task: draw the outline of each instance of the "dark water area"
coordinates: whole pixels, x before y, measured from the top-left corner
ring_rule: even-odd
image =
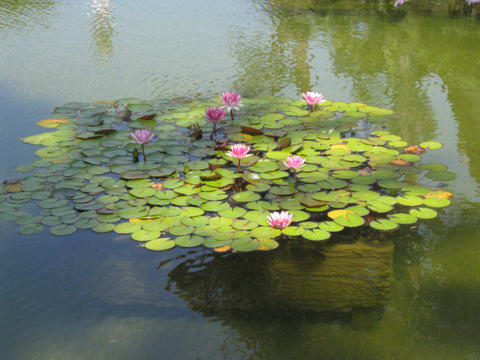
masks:
[[[316,90],[332,101],[363,102],[393,110],[396,116],[388,125],[389,130],[414,144],[427,140],[441,141],[445,147],[424,157],[424,161],[444,163],[458,176],[445,187],[455,194],[453,204],[436,219],[414,227],[406,227],[374,242],[345,240],[311,248],[291,244],[268,253],[220,255],[203,249],[176,249],[158,253],[139,248],[127,235],[98,234],[84,230],[70,236],[20,235],[16,224],[0,221],[0,359],[353,359],[480,359],[480,187],[479,115],[480,111],[480,24],[476,18],[429,16],[414,10],[414,5],[397,10],[388,6],[305,1],[127,1],[5,0],[0,3],[0,179],[18,178],[15,167],[34,161],[36,147],[22,143],[19,139],[43,131],[34,124],[49,117],[53,108],[69,101],[98,101],[133,96],[146,99],[181,96],[211,96],[231,89],[247,97],[278,95],[298,98],[303,91]]]

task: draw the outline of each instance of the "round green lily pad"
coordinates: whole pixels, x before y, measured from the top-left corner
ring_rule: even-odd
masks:
[[[389,231],[397,229],[399,225],[395,222],[387,219],[379,219],[373,221],[369,223],[369,226],[377,230],[385,231]]]
[[[39,224],[29,224],[23,226],[19,229],[20,233],[27,235],[29,235],[39,233],[43,231],[45,227]]]
[[[416,196],[410,195],[406,195],[402,196],[396,197],[399,204],[406,206],[411,206],[411,207],[415,206],[419,206],[423,204],[424,203],[424,199],[421,198]]]
[[[160,237],[160,231],[156,230],[150,230],[152,231],[144,230],[137,230],[131,234],[132,239],[138,241],[148,241],[153,240]]]
[[[394,222],[398,224],[407,225],[413,224],[417,222],[417,218],[414,216],[410,214],[402,213],[396,213],[398,214],[389,215],[389,219]]]
[[[362,225],[366,222],[365,221],[362,217],[352,212],[353,213],[345,213],[344,215],[336,217],[333,220],[338,224],[345,227],[357,227]]]
[[[426,141],[428,142],[423,142],[419,145],[422,147],[426,149],[432,150],[436,150],[442,148],[443,145],[441,143],[433,141]]]
[[[233,228],[239,230],[251,230],[257,227],[258,225],[258,223],[256,222],[242,219],[238,219],[233,222],[232,225]]]
[[[132,233],[141,229],[141,225],[137,223],[131,222],[125,222],[123,223],[117,224],[114,229],[115,232],[119,234],[128,234]]]
[[[249,191],[243,191],[245,192],[240,192],[233,195],[232,198],[234,200],[237,202],[253,202],[258,200],[262,197],[257,193]]]
[[[318,225],[320,229],[330,232],[338,232],[343,230],[345,228],[341,225],[340,225],[333,221],[326,221],[319,223],[319,225]]]
[[[195,217],[182,217],[180,221],[183,225],[196,227],[206,225],[209,223],[209,217],[205,216],[197,216]]]
[[[155,190],[149,187],[137,187],[139,188],[134,188],[128,192],[131,194],[131,195],[140,198],[144,198],[154,196],[156,192]]]
[[[306,230],[302,235],[305,239],[315,241],[321,241],[328,240],[331,236],[330,232],[327,231],[322,229],[314,229],[312,230]]]
[[[279,246],[279,243],[272,239],[266,238],[264,239],[257,239],[257,242],[258,240],[260,244],[257,250],[267,251],[275,249]]]
[[[115,225],[110,223],[99,223],[94,227],[93,226],[92,230],[98,233],[104,233],[113,231],[115,227]]]
[[[231,244],[232,248],[237,251],[246,252],[257,250],[260,245],[260,243],[258,240],[249,238],[242,238],[234,240]]]
[[[219,212],[227,210],[231,208],[230,206],[227,202],[215,201],[209,201],[202,204],[201,207],[204,211],[211,212]]]
[[[456,178],[456,174],[452,172],[448,171],[431,171],[425,176],[436,181],[450,181],[455,179]]]
[[[175,240],[176,245],[183,247],[187,247],[186,248],[199,246],[203,243],[204,239],[204,238],[195,235],[193,236],[178,236]]]
[[[432,219],[438,216],[437,212],[434,210],[429,208],[421,207],[422,208],[415,209],[411,209],[409,212],[409,213],[417,218],[422,219]]]
[[[293,237],[302,235],[305,231],[305,229],[300,227],[294,226],[288,226],[288,227],[282,230],[282,233],[288,236],[293,236]]]
[[[257,227],[251,231],[251,236],[255,238],[274,238],[280,235],[283,232],[279,229],[275,229],[270,227]]]
[[[435,197],[430,197],[424,200],[424,204],[427,206],[436,208],[440,208],[449,206],[451,203],[452,202],[448,199],[444,199]]]
[[[51,228],[50,231],[53,235],[56,235],[61,236],[73,234],[78,229],[73,225],[65,225],[61,224],[63,225],[58,225]]]
[[[227,209],[222,211],[218,211],[218,215],[222,216],[220,217],[233,218],[239,218],[246,214],[247,211],[245,209],[238,207],[234,207],[236,208]]]
[[[183,235],[187,235],[191,234],[194,230],[195,228],[190,226],[178,225],[177,225],[170,228],[169,231],[172,235],[178,236]]]
[[[149,241],[145,243],[145,247],[149,250],[156,251],[161,251],[168,250],[174,247],[176,242],[168,238],[159,238],[161,239],[157,239]]]
[[[383,188],[390,189],[399,189],[405,186],[405,183],[401,182],[403,181],[393,180],[382,180],[384,181],[379,181],[378,184],[380,186]]]

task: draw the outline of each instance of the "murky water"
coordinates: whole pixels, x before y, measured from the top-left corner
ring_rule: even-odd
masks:
[[[444,163],[459,175],[448,187],[456,194],[454,205],[442,212],[442,217],[413,228],[401,229],[380,244],[333,244],[313,253],[285,247],[258,259],[254,256],[213,256],[203,249],[190,253],[178,248],[161,255],[136,248],[128,236],[100,235],[85,231],[64,238],[48,235],[20,236],[12,223],[0,223],[0,354],[2,359],[297,359],[480,359],[480,186],[480,101],[480,24],[476,20],[428,17],[374,6],[361,10],[339,4],[292,0],[130,1],[4,0],[0,2],[0,135],[0,178],[15,178],[14,167],[34,160],[33,149],[17,139],[42,131],[33,124],[48,116],[53,107],[69,101],[90,101],[131,96],[143,98],[211,95],[232,89],[248,96],[278,94],[295,97],[307,89],[319,90],[333,101],[359,101],[393,109],[399,117],[388,126],[408,141],[439,140],[446,146],[425,159]]]

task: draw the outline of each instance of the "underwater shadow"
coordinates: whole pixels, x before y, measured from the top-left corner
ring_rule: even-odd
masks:
[[[265,252],[218,254],[207,250],[192,251],[187,255],[180,255],[181,262],[168,273],[168,284],[166,288],[184,300],[192,310],[208,317],[217,317],[224,320],[235,318],[287,318],[291,317],[307,319],[348,320],[356,310],[374,310],[381,315],[383,308],[388,302],[393,284],[392,263],[394,247],[392,241],[344,241],[322,244],[292,240],[288,240],[273,252]]]

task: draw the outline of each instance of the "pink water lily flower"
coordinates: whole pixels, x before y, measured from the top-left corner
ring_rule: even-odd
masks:
[[[406,0],[396,0],[393,5],[395,7],[400,6],[398,5],[402,5],[404,4]]]
[[[223,108],[219,107],[210,107],[212,108],[208,108],[205,114],[205,116],[206,118],[214,123],[222,120],[225,116],[227,114]]]
[[[136,142],[141,145],[145,144],[151,141],[154,136],[154,135],[150,130],[144,129],[140,129],[142,130],[137,130],[132,133],[131,134],[131,135]]]
[[[231,146],[230,151],[226,153],[229,156],[237,159],[237,172],[240,172],[241,159],[244,158],[251,156],[252,155],[247,153],[250,151],[250,146],[240,143]]]
[[[149,130],[145,129],[141,129],[133,132],[131,135],[135,141],[136,142],[140,145],[141,149],[141,153],[143,154],[143,159],[145,163],[147,159],[144,147],[145,144],[151,141],[154,136],[154,134]],[[136,158],[137,160],[135,161],[138,161],[138,157]]]
[[[250,146],[249,146],[245,144],[239,143],[232,146],[231,145],[230,151],[226,153],[229,156],[237,159],[241,159],[247,157],[252,155],[250,154],[246,155],[250,150]]]
[[[220,107],[210,107],[212,108],[208,108],[205,114],[205,117],[213,123],[213,126],[212,131],[210,137],[213,141],[213,137],[216,133],[217,129],[216,128],[216,123],[224,118],[227,113]]]
[[[290,213],[286,211],[281,211],[283,212],[275,212],[271,213],[268,217],[268,224],[273,228],[280,229],[284,229],[289,226],[289,225],[292,221],[293,215]]]
[[[306,160],[301,157],[296,155],[292,155],[294,156],[289,156],[286,161],[283,162],[285,166],[286,166],[290,169],[296,170],[302,168],[304,165],[305,161]]]
[[[238,110],[239,110],[239,106],[243,106],[242,105],[240,101],[241,96],[238,94],[231,92],[224,92],[220,97],[224,104],[224,108],[225,106],[229,112],[233,109]]]
[[[472,5],[476,3],[480,3],[480,0],[468,0],[466,1],[468,5]]]
[[[325,101],[323,95],[319,93],[315,92],[307,92],[302,94],[303,96],[303,100],[310,106],[312,106],[320,104],[324,102]]]

